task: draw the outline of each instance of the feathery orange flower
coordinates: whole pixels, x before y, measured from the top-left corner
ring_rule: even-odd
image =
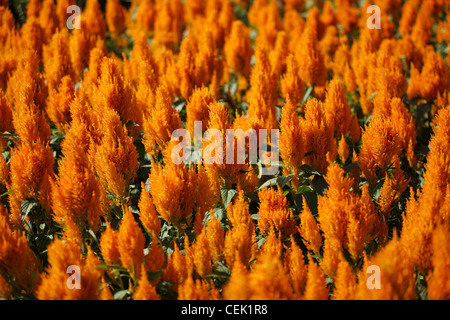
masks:
[[[279,237],[284,238],[296,233],[295,223],[292,211],[289,210],[287,204],[287,199],[278,185],[278,190],[272,189],[272,188],[260,190],[258,194],[260,201],[258,214],[259,216],[258,225],[262,233],[266,233],[270,227],[274,227],[274,230],[281,233]]]
[[[52,37],[58,27],[58,19],[56,11],[56,7],[53,0],[45,0],[42,2],[42,6],[39,13],[39,21],[44,34],[44,43],[48,43]]]
[[[154,110],[151,114],[150,118],[144,119],[143,127],[145,134],[144,143],[146,150],[150,155],[154,155],[158,150],[162,150],[166,148],[168,142],[170,141],[172,132],[177,129],[181,128],[181,121],[178,113],[172,105],[171,99],[167,90],[163,87],[159,87],[156,92],[156,100]]]
[[[138,285],[134,291],[133,296],[133,300],[160,300],[161,298],[157,292],[156,293],[156,288],[149,282],[147,274],[144,271],[139,279]]]
[[[41,280],[36,275],[40,270],[40,264],[38,259],[28,245],[26,236],[20,230],[11,230],[7,215],[0,214],[0,278],[1,276],[0,282],[4,281],[4,287],[19,288],[28,293],[32,294]],[[1,203],[0,206],[4,207]]]
[[[141,184],[141,193],[139,203],[140,219],[142,223],[147,230],[149,232],[155,235],[155,236],[159,236],[161,229],[161,222],[158,217],[157,213],[154,206],[152,198],[146,190],[145,185],[142,181]]]
[[[317,31],[312,26],[307,23],[302,35],[296,47],[295,52],[299,68],[299,74],[301,79],[308,87],[325,85],[326,77],[326,71],[322,54],[318,47],[318,38]]]
[[[303,205],[304,207],[302,211],[299,216],[300,218],[300,225],[299,232],[303,239],[303,242],[308,249],[312,251],[318,256],[322,243],[322,237],[320,233],[320,230],[315,219],[310,210],[305,198],[303,196]]]
[[[50,206],[50,180],[53,174],[53,167],[54,161],[52,149],[47,145],[43,145],[40,141],[33,143],[23,143],[18,147],[13,150],[10,165],[10,183],[9,190],[16,190],[10,195],[9,199],[11,206],[12,221],[11,222],[13,226],[18,227],[21,223],[21,205],[22,201],[28,198],[33,198],[38,200],[45,212],[49,212]]]
[[[216,300],[218,297],[218,293],[216,289],[211,287],[206,283],[197,279],[194,281],[192,277],[188,277],[184,283],[179,287],[178,294],[178,300]]]
[[[75,86],[70,76],[64,76],[56,89],[50,90],[48,98],[47,107],[47,113],[50,119],[57,125],[58,129],[63,130],[65,125],[70,121],[70,112],[69,105],[74,98],[75,94]]]
[[[70,41],[70,37],[67,29],[63,29],[53,34],[52,35],[51,40],[49,44],[44,46],[43,51],[43,56],[45,76],[47,81],[47,85],[50,91],[54,89],[57,89],[63,77],[68,76],[74,78],[69,46]]]
[[[339,300],[354,300],[356,292],[357,286],[356,278],[353,272],[351,266],[343,258],[339,263],[336,275],[335,282],[335,289],[333,293],[334,299]]]
[[[91,34],[99,36],[101,38],[105,38],[106,32],[106,24],[105,20],[104,15],[100,7],[100,3],[96,0],[86,0],[85,8],[83,12],[80,16],[81,20],[80,24]]]
[[[249,274],[245,265],[243,265],[240,259],[235,259],[231,269],[231,276],[229,280],[225,285],[223,289],[223,299],[228,300],[248,300],[250,296],[251,291],[248,285]]]
[[[289,54],[286,59],[286,72],[282,76],[280,80],[280,94],[283,99],[287,102],[288,98],[292,103],[296,107],[300,104],[303,98],[305,85],[299,76],[299,69],[297,61],[294,54]]]
[[[114,230],[108,222],[105,230],[102,234],[100,240],[100,249],[103,259],[107,265],[113,265],[120,264],[120,254],[118,248],[118,231]]]
[[[206,233],[208,240],[208,244],[210,249],[213,262],[216,263],[216,261],[223,261],[224,240],[225,236],[225,231],[222,226],[222,223],[216,218],[214,214],[210,213],[210,217],[207,223],[206,229]]]
[[[291,285],[294,291],[294,298],[297,299],[301,298],[304,292],[306,285],[307,274],[307,270],[305,264],[303,252],[300,248],[295,242],[291,235],[291,243],[290,247],[286,251],[284,257],[284,266],[288,273],[290,280]]]
[[[193,260],[196,272],[199,276],[203,278],[208,275],[212,273],[212,266],[211,262],[212,258],[211,251],[210,249],[206,232],[206,228],[203,227],[201,233],[197,236],[195,241],[193,245]]]
[[[139,277],[143,261],[144,261],[144,252],[145,238],[130,209],[126,207],[123,207],[123,216],[117,236],[117,245],[122,265],[129,270],[133,277]]]
[[[359,165],[365,177],[370,183],[374,183],[380,174],[384,175],[388,166],[392,163],[393,157],[401,152],[401,146],[395,126],[390,120],[384,119],[381,117],[373,117],[370,121],[368,127],[365,128],[362,137],[362,144],[358,158]]]
[[[328,290],[325,284],[325,278],[324,274],[320,268],[315,262],[309,254],[308,257],[309,262],[308,265],[307,278],[304,296],[304,300],[328,300]]]
[[[449,272],[450,268],[450,233],[448,226],[440,225],[435,228],[433,233],[432,240],[433,251],[432,262],[433,269],[427,278],[427,291],[431,300],[448,300],[450,297],[450,276]]]
[[[248,92],[248,116],[256,121],[261,128],[269,130],[277,128],[277,124],[276,111],[275,107],[277,103],[277,78],[276,74],[272,72],[267,52],[263,47],[257,47],[255,50],[255,64],[251,72],[250,81],[250,89]]]
[[[249,32],[247,28],[242,21],[238,20],[234,20],[232,24],[230,33],[228,37],[225,41],[224,50],[224,56],[228,66],[237,74],[243,74],[246,78],[250,73],[250,62],[252,55],[252,51],[251,42],[249,36]]]
[[[346,99],[345,94],[344,85],[339,80],[333,80],[328,83],[326,96],[324,104],[325,111],[325,115],[328,121],[333,124],[333,131],[336,137],[338,137],[349,132],[351,121],[351,111]]]
[[[167,46],[171,46],[179,42],[181,36],[183,25],[183,5],[181,0],[157,0],[155,2],[156,12],[154,28],[154,40],[157,45]]]
[[[174,283],[175,290],[178,286],[178,285],[184,282],[188,276],[187,264],[185,258],[180,251],[176,243],[174,243],[174,251],[168,255],[168,260],[166,268],[162,276],[165,281],[170,281]]]
[[[48,258],[49,266],[46,271],[42,276],[42,281],[36,292],[36,298],[43,300],[95,300],[99,299],[101,293],[100,289],[101,281],[101,270],[95,267],[101,263],[90,248],[86,257],[81,254],[81,249],[76,245],[71,242],[66,242],[60,239],[56,239],[49,245],[48,252]],[[67,271],[69,266],[78,266],[80,271],[79,278],[81,289],[79,290],[70,289],[68,285],[68,275]]]
[[[101,122],[103,130],[103,136],[99,144],[92,146],[94,164],[96,173],[102,186],[109,192],[114,195],[121,201],[127,196],[127,192],[128,187],[135,177],[139,164],[137,160],[137,151],[133,143],[132,138],[128,136],[126,127],[122,123],[119,114],[110,108],[103,111],[103,118]]]
[[[255,300],[281,300],[292,299],[293,295],[293,291],[290,285],[289,279],[281,262],[277,256],[274,256],[269,253],[265,253],[260,256],[254,266],[250,274],[248,283],[251,293],[250,299]]]
[[[109,31],[114,37],[123,32],[126,25],[127,13],[126,9],[121,5],[119,0],[109,0],[106,2],[105,13],[105,18],[107,26]]]
[[[335,125],[329,122],[326,116],[323,103],[314,98],[307,101],[305,107],[305,119],[302,119],[301,124],[304,137],[304,153],[309,153],[311,154],[305,157],[303,162],[312,166],[321,172],[325,173],[330,162],[335,160],[337,153],[337,148],[333,130]]]
[[[365,261],[362,269],[360,273],[358,286],[356,294],[356,299],[371,300],[414,300],[416,297],[416,289],[414,281],[414,269],[412,264],[408,257],[406,250],[395,237],[386,245],[382,248],[373,256]],[[367,279],[372,275],[368,266],[374,266],[378,267],[379,273],[380,289],[369,289],[367,284],[371,279]]]
[[[282,110],[280,125],[279,125],[281,132],[279,138],[279,151],[284,163],[286,171],[290,171],[294,176],[292,184],[295,188],[298,183],[298,179],[297,175],[299,172],[304,156],[303,134],[300,124],[299,116],[297,115],[295,105],[291,102],[290,98],[288,98]]]

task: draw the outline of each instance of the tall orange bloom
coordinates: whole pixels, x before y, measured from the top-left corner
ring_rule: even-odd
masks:
[[[123,216],[117,236],[117,244],[121,262],[124,267],[127,268],[134,277],[138,277],[140,276],[142,264],[144,260],[144,252],[145,238],[130,209],[124,206],[123,211]]]
[[[10,227],[8,219],[6,215],[0,214],[0,275],[5,283],[3,285],[21,289],[28,293],[33,293],[40,280],[36,275],[40,270],[40,264],[38,259],[28,245],[26,236],[20,230],[13,231]]]
[[[258,195],[261,200],[258,213],[259,217],[258,225],[262,233],[266,233],[270,227],[274,227],[274,230],[281,233],[280,237],[284,238],[296,233],[295,223],[292,211],[289,210],[287,206],[287,199],[278,185],[278,190],[272,189],[272,188],[259,191]]]
[[[105,109],[103,115],[101,122],[103,130],[103,135],[101,141],[97,144],[92,146],[93,157],[95,170],[100,182],[105,189],[112,194],[117,197],[117,200],[122,201],[127,195],[128,191],[128,187],[135,177],[139,164],[137,160],[137,152],[133,142],[132,138],[128,136],[126,128],[123,124],[118,113],[111,109]]]
[[[97,257],[95,256],[90,248],[87,255],[83,256],[80,248],[70,241],[66,242],[60,239],[57,239],[49,245],[48,254],[48,259],[49,265],[45,274],[42,274],[42,281],[36,292],[36,298],[43,300],[95,300],[99,299],[101,293],[100,289],[101,279],[101,270],[95,267],[101,264]],[[70,266],[75,266],[79,268],[79,280],[80,290],[72,289],[68,286],[69,280],[69,276],[68,272]],[[74,272],[72,268],[71,272]]]

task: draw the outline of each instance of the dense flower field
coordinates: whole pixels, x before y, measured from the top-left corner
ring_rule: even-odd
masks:
[[[450,73],[447,55],[450,38],[450,0],[337,0],[333,1],[279,0],[143,0],[121,3],[117,0],[52,0],[0,1],[0,298],[14,299],[450,299]],[[185,128],[193,137],[191,144],[198,142],[194,121],[202,122],[203,143],[200,152],[217,145],[237,150],[238,143],[225,143],[226,130],[254,129],[269,147],[256,161],[249,161],[253,143],[246,139],[244,161],[190,161],[183,150],[186,164],[173,161],[179,142],[171,138],[175,129]],[[224,143],[208,137],[208,129],[218,129]],[[75,18],[67,9],[71,5],[79,5],[82,13]],[[379,17],[366,10],[371,5],[379,6]],[[371,28],[369,21],[378,17],[381,29]],[[215,149],[211,158],[224,160],[226,156]],[[275,167],[275,174],[262,174],[267,167]],[[279,141],[274,143],[272,130],[279,130]],[[259,129],[268,129],[269,136],[262,138]],[[280,161],[267,161],[278,151]],[[69,24],[80,17],[79,27]]]

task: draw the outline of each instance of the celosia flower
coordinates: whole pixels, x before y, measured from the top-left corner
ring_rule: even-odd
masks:
[[[162,247],[162,244],[157,242],[158,241],[157,237],[153,237],[152,242],[145,257],[145,263],[144,265],[146,272],[158,272],[164,269],[166,265],[166,256],[164,251]],[[152,282],[157,283],[161,277],[159,277]]]
[[[405,249],[395,237],[389,243],[378,251],[370,260],[366,257],[363,268],[360,273],[358,287],[356,295],[356,299],[371,300],[413,300],[416,296],[416,290],[414,276],[414,269],[412,264]],[[379,281],[380,289],[369,289],[368,283],[371,281]],[[378,274],[379,276],[378,280],[369,279],[370,276]],[[375,266],[379,268],[374,271],[370,272],[369,266]]]
[[[68,147],[64,154],[64,158],[60,160],[58,176],[52,186],[52,208],[55,214],[55,219],[64,225],[66,221],[71,220],[76,223],[82,231],[86,222],[96,232],[100,226],[100,216],[104,211],[102,204],[102,199],[104,191],[96,178],[94,169],[86,154],[85,145],[81,142],[87,130],[80,125],[75,121],[67,133],[66,139],[62,144],[64,151]]]
[[[44,42],[47,43],[49,42],[58,26],[58,19],[56,11],[56,7],[53,0],[44,0],[42,4],[42,8],[40,9],[39,16],[39,21],[42,29],[44,33]]]
[[[258,214],[259,216],[258,225],[262,233],[266,233],[270,227],[274,227],[274,230],[281,233],[280,237],[284,238],[296,233],[295,223],[292,211],[289,210],[287,204],[287,199],[278,185],[278,192],[271,188],[259,191],[258,195],[260,202]]]
[[[188,277],[184,283],[179,287],[178,294],[178,300],[216,300],[218,297],[218,292],[215,288],[211,288],[206,282],[196,279],[195,282],[192,277]]]
[[[212,259],[211,250],[210,250],[205,228],[203,228],[201,232],[197,237],[193,245],[193,259],[196,272],[200,277],[204,278],[212,273],[212,265],[211,261]]]
[[[37,17],[32,16],[27,18],[26,22],[23,25],[21,29],[22,41],[26,48],[36,50],[38,55],[38,59],[41,60],[42,58],[42,49],[44,41],[43,36],[42,30]],[[32,2],[30,0],[29,4]]]
[[[243,265],[240,259],[235,259],[231,269],[231,276],[227,283],[224,286],[222,295],[224,300],[248,300],[250,296],[251,291],[248,285],[249,274],[245,265]]]
[[[343,259],[339,263],[336,276],[334,281],[335,283],[335,290],[333,291],[334,299],[339,300],[351,300],[355,299],[356,289],[357,287],[356,278],[349,263]]]
[[[438,54],[432,50],[427,50],[427,51],[424,57],[424,65],[420,73],[412,64],[410,82],[408,87],[407,94],[409,99],[416,97],[419,93],[423,98],[431,100],[435,98],[439,93],[443,93],[448,89],[450,81],[450,72],[447,67],[443,58]]]
[[[446,151],[449,147],[450,127],[450,108],[440,110],[434,121],[436,125],[433,135],[430,141],[430,150],[427,157],[427,164],[425,168],[424,183],[418,202],[412,195],[408,202],[406,214],[403,220],[403,227],[401,237],[401,242],[408,250],[408,255],[416,266],[422,271],[430,270],[432,266],[431,264],[432,248],[432,237],[433,231],[437,224],[442,223],[448,223],[448,205],[445,205],[446,201],[446,197],[444,196],[449,189],[449,158]]]
[[[68,7],[76,4],[75,0],[59,0],[57,1],[56,2],[56,15],[58,23],[58,27],[60,30],[66,27],[67,20],[71,14],[67,12]]]
[[[117,244],[121,262],[124,267],[129,270],[133,277],[138,277],[140,276],[142,264],[144,260],[144,250],[145,238],[130,209],[123,207],[123,216],[117,236]]]
[[[170,151],[165,158],[166,167],[162,167],[159,163],[154,165],[150,173],[150,192],[156,209],[163,219],[172,224],[178,228],[187,227],[191,221],[194,208],[197,187],[197,177],[193,168],[187,168],[183,163],[179,165],[174,164],[170,158]],[[172,150],[169,146],[168,151]]]
[[[33,198],[38,200],[44,211],[48,213],[50,208],[50,180],[53,174],[53,167],[54,161],[52,149],[39,141],[35,143],[23,143],[18,147],[14,149],[12,155],[10,163],[10,183],[9,190],[16,190],[10,195],[9,199],[11,206],[12,221],[11,222],[14,227],[18,227],[21,223],[21,205],[22,201],[28,198]]]
[[[302,130],[304,137],[304,153],[310,153],[310,155],[304,157],[304,163],[308,164],[322,172],[326,172],[330,161],[332,161],[336,158],[337,152],[336,142],[334,138],[334,125],[327,120],[324,108],[322,103],[315,99],[310,99],[306,102],[305,111],[305,119],[301,121]]]
[[[96,35],[103,39],[106,34],[106,24],[103,13],[100,7],[100,3],[96,0],[86,0],[85,8],[84,9],[83,14],[80,15],[81,20],[80,23],[82,28],[86,28],[90,34]]]
[[[153,30],[154,26],[155,19],[156,13],[155,3],[151,0],[144,0],[139,3],[139,4],[136,17],[137,29],[142,30],[148,33],[149,32]]]
[[[120,264],[120,253],[118,249],[118,231],[114,230],[108,223],[106,229],[102,234],[100,240],[100,249],[103,259],[107,265],[115,265]]]
[[[333,124],[333,131],[336,137],[338,137],[349,132],[351,121],[351,111],[346,98],[343,84],[337,80],[331,80],[328,84],[325,102],[324,101],[325,115],[329,123]]]
[[[46,271],[42,276],[42,281],[36,292],[36,298],[43,300],[97,300],[100,296],[101,270],[95,267],[101,264],[90,248],[86,256],[84,258],[79,247],[70,242],[66,242],[60,239],[57,239],[49,245],[48,252],[48,259],[49,265]],[[79,267],[79,283],[81,286],[81,290],[73,290],[67,285],[68,281],[68,275],[67,271],[68,267],[74,265]]]
[[[103,111],[103,118],[101,122],[103,130],[103,136],[99,144],[92,146],[94,164],[96,173],[102,186],[109,192],[117,197],[119,202],[123,200],[127,195],[127,189],[130,183],[134,180],[139,164],[137,160],[137,151],[133,143],[133,139],[127,135],[126,127],[122,123],[119,114],[110,108]]]
[[[250,73],[250,62],[252,54],[252,50],[251,43],[249,36],[249,32],[243,22],[239,20],[234,20],[231,26],[231,31],[228,37],[225,41],[224,50],[224,56],[228,66],[237,74],[242,74],[247,77]]]
[[[450,269],[450,234],[448,229],[449,228],[443,225],[438,225],[433,232],[432,243],[433,249],[432,264],[433,268],[431,273],[427,276],[427,291],[431,300],[448,300],[450,297],[450,278],[448,270]]]
[[[281,131],[279,138],[279,149],[280,155],[283,160],[286,170],[289,170],[294,175],[292,184],[295,188],[298,183],[298,179],[297,175],[299,172],[304,156],[304,147],[302,127],[300,125],[299,117],[296,112],[295,105],[291,102],[289,97],[282,109],[281,121],[279,126]]]
[[[318,256],[322,243],[322,237],[320,233],[320,230],[315,219],[310,210],[305,198],[303,196],[303,205],[304,207],[302,211],[299,216],[300,218],[300,225],[299,232],[303,239],[303,242],[308,249],[312,251]]]
[[[32,17],[38,17],[41,10],[41,1],[39,0],[29,0],[26,7],[27,21]]]
[[[288,98],[292,103],[296,107],[300,104],[303,98],[305,85],[299,76],[299,70],[297,60],[293,54],[289,54],[286,59],[286,72],[282,76],[280,80],[280,94],[283,99],[287,102]]]
[[[156,289],[149,281],[147,275],[144,271],[139,279],[138,286],[136,287],[132,296],[133,300],[160,300],[161,298],[159,294],[157,294]]]
[[[13,231],[10,227],[7,215],[0,214],[0,278],[1,276],[0,282],[3,286],[0,289],[6,288],[19,288],[24,291],[31,294],[33,293],[40,280],[36,275],[40,270],[40,264],[38,259],[28,245],[27,238],[21,231],[17,230]],[[1,203],[0,207],[4,207]]]
[[[326,77],[326,71],[322,54],[318,47],[317,38],[318,40],[317,30],[312,26],[307,23],[300,40],[297,45],[295,52],[299,68],[300,77],[305,84],[310,87],[318,85],[318,86],[325,85]]]
[[[119,0],[109,0],[106,2],[105,13],[105,18],[109,32],[114,36],[116,36],[121,33],[122,33],[124,29],[126,24],[127,12],[125,8],[121,5]]]
[[[109,109],[115,110],[120,116],[121,121],[126,125],[130,120],[138,124],[142,124],[142,115],[137,108],[134,97],[134,92],[131,87],[129,82],[125,80],[121,72],[121,68],[117,61],[111,58],[104,58],[101,63],[100,72],[100,77],[98,80],[98,84],[93,91],[91,98],[92,102],[96,107],[95,109],[102,113]]]
[[[185,257],[181,253],[176,243],[174,243],[174,250],[168,257],[167,267],[164,271],[163,276],[162,276],[164,280],[173,282],[174,289],[178,288],[179,284],[181,284],[185,281],[188,276],[186,261]]]
[[[205,87],[194,90],[188,101],[186,105],[186,128],[194,139],[198,139],[198,137],[195,137],[194,128],[194,121],[200,121],[203,123],[207,123],[209,119],[209,112],[208,105],[216,101],[214,98],[211,91],[206,87]],[[202,126],[202,135],[206,128]]]
[[[308,257],[309,262],[308,264],[307,279],[304,297],[302,297],[306,300],[328,300],[328,290],[325,284],[325,278],[324,274],[320,268],[315,262],[309,254]]]
[[[161,229],[161,222],[158,217],[157,213],[154,206],[152,198],[146,190],[145,185],[142,181],[141,186],[141,193],[139,203],[140,219],[142,223],[147,230],[149,232],[156,237],[158,237],[160,233]]]
[[[289,9],[284,13],[283,22],[283,28],[285,32],[287,32],[288,37],[289,41],[288,47],[290,52],[294,52],[299,38],[300,38],[303,31],[305,23],[304,19],[300,16],[296,10]]]
[[[249,118],[255,119],[260,127],[269,130],[273,129],[277,127],[277,122],[275,105],[277,104],[277,76],[272,71],[266,50],[262,47],[255,48],[255,64],[252,70],[250,80],[250,89],[247,94],[248,104],[248,114]]]
[[[302,251],[299,246],[295,243],[294,239],[291,235],[291,245],[286,251],[284,255],[284,266],[288,273],[289,279],[294,292],[294,299],[298,299],[302,297],[306,286],[307,270],[305,265],[304,256]]]
[[[379,175],[384,174],[386,169],[392,162],[394,156],[399,155],[402,146],[399,141],[398,134],[394,124],[390,120],[386,120],[381,117],[373,117],[364,131],[362,135],[362,143],[359,156],[359,165],[365,177],[369,182],[374,183]]]
[[[208,240],[208,244],[211,251],[211,256],[214,263],[217,261],[223,261],[224,240],[225,236],[225,231],[222,226],[222,223],[216,218],[214,214],[210,214],[210,218],[207,223],[206,229],[206,233]]]
[[[181,0],[159,0],[155,2],[156,14],[154,28],[154,40],[157,45],[170,46],[178,43],[181,38],[182,29],[183,25],[183,5]]]
[[[48,99],[47,108],[47,113],[50,119],[57,125],[58,129],[62,130],[66,124],[70,121],[70,112],[69,105],[74,98],[75,94],[74,84],[70,76],[64,76],[61,80],[60,84],[56,89],[50,90]]]
[[[260,255],[249,276],[248,284],[251,291],[250,299],[255,300],[279,300],[292,299],[293,293],[287,274],[281,262],[277,256],[274,256],[269,253]]]
[[[44,46],[43,51],[43,56],[45,75],[47,81],[47,85],[50,91],[54,89],[57,89],[63,77],[69,75],[72,79],[74,76],[69,48],[70,38],[67,29],[63,29],[60,31],[52,34],[51,40],[49,44]]]
[[[172,105],[170,97],[167,90],[163,87],[159,87],[156,92],[156,104],[154,108],[154,112],[152,112],[150,118],[144,119],[143,129],[145,133],[144,144],[147,152],[152,155],[158,151],[164,149],[169,141],[170,141],[172,132],[177,129],[182,127],[180,118],[178,113]]]

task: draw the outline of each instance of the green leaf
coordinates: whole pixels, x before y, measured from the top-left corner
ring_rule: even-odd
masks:
[[[10,190],[0,195],[0,197],[1,197],[11,194],[15,192],[15,190]]]
[[[318,194],[323,195],[328,187],[328,185],[326,181],[323,176],[321,176],[315,175],[311,182],[314,189]]]
[[[131,291],[127,290],[120,290],[114,294],[114,300],[127,300],[131,298]]]
[[[311,166],[306,164],[303,164],[300,168],[305,174],[307,176],[316,175],[321,176],[322,174],[317,170]]]
[[[231,276],[231,270],[225,265],[221,262],[220,261],[216,261],[217,265],[216,271],[219,273],[221,273],[225,274],[229,276]]]
[[[159,270],[157,271],[151,272],[147,272],[147,276],[149,281],[152,282],[156,280],[163,274],[163,270]]]
[[[224,206],[225,210],[226,209],[228,205],[231,201],[234,196],[237,192],[236,190],[232,189],[222,189],[220,190],[222,199]]]
[[[282,188],[290,181],[291,181],[294,175],[293,174],[289,174],[289,175],[282,176],[273,178],[268,180],[259,187],[259,190],[263,189],[269,186],[275,185],[279,185],[281,189]]]

